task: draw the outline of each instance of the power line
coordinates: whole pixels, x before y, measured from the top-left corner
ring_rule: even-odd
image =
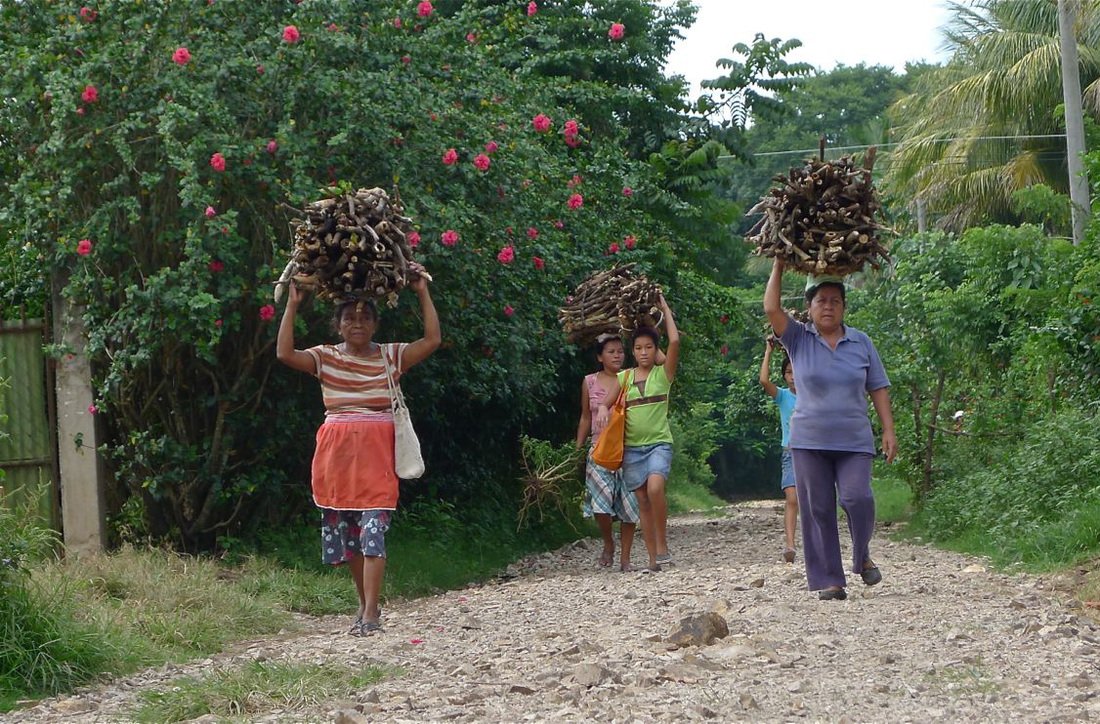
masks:
[[[1066,138],[1066,134],[1023,134],[1019,135],[973,136],[931,139],[931,142],[942,143],[969,140],[1014,140]],[[819,148],[802,149],[753,153],[753,157],[763,157],[788,155],[815,154],[819,153]],[[880,149],[888,149],[902,144],[902,141],[893,143],[871,144],[832,147],[828,148],[829,151],[841,151],[864,150],[874,146]],[[732,155],[721,155],[716,160],[737,159],[740,157]]]

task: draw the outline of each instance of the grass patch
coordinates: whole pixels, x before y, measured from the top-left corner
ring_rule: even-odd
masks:
[[[707,511],[728,505],[726,501],[719,497],[707,487],[684,480],[679,480],[674,483],[666,486],[666,493],[670,514],[680,514],[695,511]]]
[[[325,702],[338,698],[349,698],[360,693],[362,689],[383,679],[386,672],[380,668],[355,669],[328,665],[253,661],[238,667],[217,669],[201,678],[187,677],[173,681],[170,688],[140,693],[141,704],[132,714],[138,722],[166,722],[185,721],[209,715],[221,718],[238,718],[246,721],[276,709],[288,713],[314,709]]]
[[[914,512],[912,492],[908,484],[902,478],[888,474],[876,475],[871,482],[875,501],[875,518],[879,522],[899,523],[909,521]]]

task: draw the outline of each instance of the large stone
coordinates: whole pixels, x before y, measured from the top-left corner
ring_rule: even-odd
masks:
[[[723,638],[729,635],[729,629],[726,620],[715,612],[707,612],[686,617],[667,635],[665,641],[677,649],[689,646],[704,646],[712,643],[719,638]]]

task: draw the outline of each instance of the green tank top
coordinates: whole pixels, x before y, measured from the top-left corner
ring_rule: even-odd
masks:
[[[668,379],[663,365],[655,365],[651,370],[641,389],[634,382],[634,369],[618,373],[620,385],[629,384],[626,396],[626,419],[625,446],[638,447],[661,443],[672,443],[673,439],[668,419],[668,402],[671,383]]]

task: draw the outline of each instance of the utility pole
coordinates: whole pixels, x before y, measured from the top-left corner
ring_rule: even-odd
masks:
[[[1073,235],[1073,245],[1081,244],[1090,211],[1089,186],[1082,159],[1085,147],[1079,65],[1075,27],[1079,0],[1057,0],[1063,94],[1065,110],[1068,166]]]

